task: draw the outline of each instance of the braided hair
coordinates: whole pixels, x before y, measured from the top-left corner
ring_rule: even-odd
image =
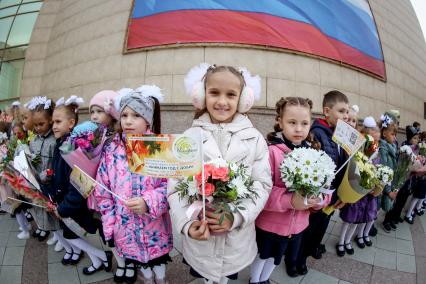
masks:
[[[299,106],[308,108],[311,113],[313,106],[313,101],[307,98],[295,97],[281,97],[277,102],[275,108],[276,114],[274,127],[274,131],[267,134],[267,140],[271,142],[274,138],[277,132],[283,132],[278,121],[283,117],[285,110],[287,106]],[[313,148],[318,149],[321,147],[319,142],[315,141],[314,136],[310,133],[306,139],[310,143]]]

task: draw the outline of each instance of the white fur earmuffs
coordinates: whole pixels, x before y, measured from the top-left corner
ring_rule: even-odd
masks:
[[[192,102],[195,108],[200,109],[200,110],[205,108],[205,76],[209,68],[215,68],[214,66],[207,63],[202,63],[190,69],[186,76],[184,81],[187,94],[191,96]],[[241,72],[244,80],[244,86],[240,97],[237,111],[240,113],[245,113],[249,111],[252,107],[255,101],[259,99],[261,94],[261,80],[258,75],[252,76],[249,71],[245,68],[238,68],[237,70]]]

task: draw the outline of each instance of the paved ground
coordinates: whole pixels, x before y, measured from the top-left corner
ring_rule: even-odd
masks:
[[[278,267],[271,276],[272,283],[313,283],[317,284],[348,283],[387,283],[410,284],[426,284],[426,216],[417,217],[413,225],[403,223],[398,226],[398,230],[387,233],[380,228],[377,236],[373,238],[373,248],[358,249],[354,243],[355,255],[338,258],[335,253],[335,247],[341,224],[335,213],[325,236],[327,252],[321,260],[309,260],[309,272],[305,277],[289,278],[286,274],[283,266]],[[24,240],[19,240],[15,237],[19,231],[16,220],[7,215],[0,215],[0,283],[12,284],[17,283],[26,283],[30,284],[45,283],[57,284],[68,283],[113,283],[111,273],[100,272],[88,277],[81,273],[83,267],[89,265],[89,259],[86,255],[77,267],[64,266],[60,263],[63,253],[54,252],[52,247],[48,247],[45,243],[41,243],[34,239]],[[169,265],[167,274],[170,283],[197,284],[202,282],[189,276],[188,267],[182,264],[180,255],[176,249],[171,254],[174,262]],[[240,273],[239,280],[228,283],[248,283],[248,268]],[[98,236],[94,236],[89,240],[98,247],[102,246]],[[379,221],[384,217],[379,216]]]

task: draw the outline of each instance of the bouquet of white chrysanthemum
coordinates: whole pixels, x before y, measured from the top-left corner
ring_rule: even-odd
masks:
[[[285,156],[280,166],[281,178],[289,192],[296,192],[305,197],[318,197],[323,190],[329,188],[333,179],[334,179],[336,166],[332,159],[323,151],[309,148],[296,148],[291,152],[283,155]]]
[[[253,182],[247,170],[248,168],[242,164],[230,163],[222,159],[215,159],[204,164],[204,195],[209,201],[209,206],[222,215],[220,220],[220,224],[225,216],[230,219],[233,218],[231,213],[235,213],[237,209],[246,210],[241,203],[243,199],[248,198],[254,200],[258,195],[252,187]],[[188,197],[188,203],[191,204],[202,199],[202,184],[203,178],[201,173],[193,177],[189,177],[182,180],[176,187],[179,194],[180,198]],[[230,203],[233,205],[231,209]]]
[[[419,155],[420,155],[426,158],[426,144],[425,142],[421,142],[418,144],[419,150]]]
[[[390,167],[384,165],[378,164],[380,165],[376,165],[377,170],[376,171],[376,177],[380,184],[383,185],[389,185],[392,183],[394,172]]]
[[[409,145],[405,145],[400,148],[396,168],[394,172],[394,178],[392,182],[392,190],[399,189],[407,179],[410,171],[410,167],[413,165],[416,160],[416,156],[413,152],[411,147]]]

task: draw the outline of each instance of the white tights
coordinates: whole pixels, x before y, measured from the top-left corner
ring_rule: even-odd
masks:
[[[263,259],[262,260],[258,254],[254,261],[250,267],[250,283],[254,283],[261,282],[268,280],[269,278],[276,266],[274,263],[274,258]]]
[[[92,262],[92,265],[96,268],[100,267],[101,263],[107,261],[107,258],[105,252],[93,246],[82,238],[77,238],[79,239],[69,239],[68,241],[73,245],[78,248],[87,253],[90,258]]]

